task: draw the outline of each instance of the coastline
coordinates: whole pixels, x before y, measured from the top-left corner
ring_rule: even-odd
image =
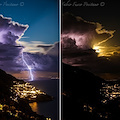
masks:
[[[38,102],[30,103],[32,107],[32,110],[37,113],[41,115],[45,115],[47,117],[52,119],[53,120],[59,120],[59,91],[58,93],[59,89],[59,79],[53,79],[55,80],[51,79],[52,80],[47,79],[45,80],[38,80],[40,81],[36,80],[31,82],[31,84],[32,84],[43,91],[46,91],[44,92],[48,93],[48,95],[52,96],[55,98],[51,101],[41,102],[36,103]]]
[[[8,74],[4,71],[0,69],[0,118],[3,119],[15,119],[17,118],[18,120],[22,119],[31,120],[39,119],[37,120],[46,120],[47,118],[43,115],[38,115],[37,113],[33,112],[29,104],[29,102],[38,101],[47,101],[52,100],[54,99],[50,96],[46,94],[42,94],[45,93],[41,91],[36,88],[30,84],[27,83],[22,80],[19,80],[12,76],[13,75]],[[35,97],[34,99],[30,99],[30,97]]]

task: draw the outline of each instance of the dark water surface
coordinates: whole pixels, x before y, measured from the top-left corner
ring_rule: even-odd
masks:
[[[54,100],[53,101],[45,102],[38,102],[40,103],[35,102],[30,104],[30,107],[31,105],[33,111],[38,113],[38,114],[46,116],[44,117],[49,117],[53,120],[59,120],[59,115],[58,117],[59,113],[59,80],[55,79],[56,80],[38,80],[30,82],[32,84],[36,87],[42,91],[43,91],[50,95],[54,97]]]

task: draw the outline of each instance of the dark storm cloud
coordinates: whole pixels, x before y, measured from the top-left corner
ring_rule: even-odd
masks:
[[[53,46],[51,45],[47,45],[43,44],[45,45],[40,45],[36,46],[42,48],[46,51]]]
[[[72,39],[76,41],[76,46],[77,44],[78,48],[87,49],[92,48],[94,44],[97,44],[105,42],[112,37],[113,37],[113,33],[116,31],[111,31],[105,30],[103,26],[100,23],[96,22],[92,22],[86,21],[80,17],[77,17],[71,14],[67,13],[66,12],[63,16],[62,21],[62,41],[64,37],[67,37]]]
[[[120,54],[118,55],[119,54],[115,55],[112,55],[108,57],[101,57],[94,59],[90,62],[87,64],[86,62],[86,67],[87,65],[90,69],[91,67],[91,71],[97,73],[119,73],[120,71],[120,61],[119,63],[120,58]]]
[[[71,58],[70,55],[68,56],[67,57],[68,53],[65,58],[65,55],[62,61],[67,64],[74,66],[79,66],[81,68],[85,69],[94,73],[120,73],[120,61],[119,63],[120,58],[120,54],[116,52],[113,55],[109,56],[104,57],[106,56],[97,57],[97,53],[96,53],[93,51],[90,52],[90,50],[86,51],[80,52],[79,53],[75,53],[71,54]]]
[[[62,46],[63,50],[66,49],[71,49],[69,48],[73,49],[77,49],[77,47],[75,39],[72,39],[68,37],[65,37],[63,38],[61,44],[62,42]]]
[[[23,47],[17,47],[16,41],[20,39],[24,34],[24,33],[28,27],[28,25],[23,25],[13,21],[12,20],[11,18],[3,17],[1,14],[0,16],[0,66],[1,66],[0,68],[6,71],[16,70],[20,70],[23,66],[24,65],[19,65],[19,63],[17,63],[17,57],[20,56],[21,52],[21,51]]]
[[[58,71],[59,61],[58,54],[59,56],[59,42],[55,42],[49,49],[50,50],[47,50],[46,54],[45,54],[38,52],[35,54],[30,53],[26,53],[24,54],[27,62],[31,65],[33,66],[31,67],[35,70],[51,71]]]
[[[21,55],[21,53],[22,47],[16,47],[12,45],[8,44],[2,44],[1,42],[0,47],[0,69],[2,69],[6,71],[14,71],[12,70],[16,71],[21,70],[23,67],[22,63],[21,66],[18,62],[17,64],[17,57]],[[18,67],[15,66],[20,66]]]
[[[0,45],[0,56],[4,56],[5,57],[9,56],[13,57],[13,60],[15,56],[18,56],[22,48],[23,47],[16,47],[12,45],[8,44],[3,44],[5,45],[1,44]]]
[[[0,43],[5,44],[11,44],[16,45],[16,40],[18,40],[23,36],[25,31],[27,30],[28,26],[28,25],[19,24],[19,23],[12,21],[12,19],[11,18],[3,17],[1,14],[0,17]]]
[[[59,54],[59,42],[55,42],[52,47],[51,46],[47,52],[48,55],[53,56],[58,56]]]
[[[58,70],[58,63],[59,65],[58,57],[56,56],[54,56],[49,55],[45,54],[47,55],[39,53],[34,54],[28,53],[24,53],[25,57],[25,61],[26,60],[28,64],[32,66],[33,70],[38,71],[49,71],[54,72],[52,71],[57,72]]]
[[[120,55],[118,51],[117,53],[119,46],[118,48],[112,47],[105,48],[107,47],[105,47],[101,48],[102,52],[104,52],[106,50],[109,52],[103,53],[107,55],[108,56],[102,56],[98,57],[99,53],[96,53],[94,49],[93,51],[93,46],[96,45],[101,45],[101,44],[106,42],[112,38],[115,31],[106,30],[103,25],[97,22],[91,22],[83,20],[81,17],[77,17],[68,13],[67,13],[63,15],[62,24],[63,24],[62,29],[62,37],[61,41],[62,49],[62,56],[63,54],[62,60],[64,63],[69,64],[73,66],[79,66],[84,69],[86,69],[92,72],[98,73],[102,73],[119,72],[120,70],[120,61],[119,63]]]
[[[24,52],[24,57],[29,66],[31,66],[34,71],[49,71],[53,72],[51,71],[57,72],[58,70],[59,60],[58,56],[59,52],[59,43],[58,42],[54,43],[52,46],[51,44],[48,50],[47,49],[45,53],[40,52],[39,48],[38,51],[38,52],[31,53],[29,52]],[[22,59],[21,60],[21,55],[19,55],[16,60],[16,62],[20,64],[20,65],[24,65]],[[24,66],[24,69],[22,67],[22,70],[26,70],[28,69],[26,68],[28,67]],[[39,45],[39,47],[41,47],[44,45]]]
[[[75,17],[74,15],[67,13],[66,12],[63,16],[62,23],[62,33],[65,34],[72,32],[73,33],[77,33],[84,34],[85,33],[96,29],[96,25],[95,24],[91,22],[92,23],[83,20],[81,17]]]
[[[27,68],[22,59],[22,55],[23,47],[25,50],[26,46],[18,46],[16,42],[23,36],[25,31],[27,30],[28,26],[29,25],[23,25],[13,21],[12,20],[11,18],[3,17],[1,14],[0,17],[0,69],[2,69],[8,72],[14,71],[14,72],[27,70]],[[38,53],[33,53],[25,52],[24,55],[25,60],[26,60],[31,67],[35,70],[40,70],[45,71],[43,70],[50,71],[58,71],[58,43],[56,43],[52,45],[40,45],[36,47],[38,48],[42,47],[46,52],[46,54],[40,53],[40,51],[36,52]],[[34,42],[33,43],[34,45]]]

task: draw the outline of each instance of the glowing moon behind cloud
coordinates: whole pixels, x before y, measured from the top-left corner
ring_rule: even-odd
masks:
[[[94,46],[93,49],[96,51],[94,52],[100,53],[100,50],[98,46]]]

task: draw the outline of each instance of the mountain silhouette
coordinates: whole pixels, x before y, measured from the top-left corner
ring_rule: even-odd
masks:
[[[80,118],[80,120],[94,120],[94,117],[88,112],[84,112],[83,110],[83,106],[85,105],[92,106],[96,107],[95,106],[100,104],[101,95],[100,94],[100,88],[102,87],[102,83],[106,81],[105,80],[97,76],[96,76],[90,72],[89,72],[85,70],[79,69],[81,68],[71,66],[63,63],[62,66],[62,87],[63,85],[62,92],[62,107],[63,115],[62,113],[63,120],[71,120]]]
[[[20,81],[22,83],[26,83],[22,80],[16,79],[16,78],[9,74],[8,74],[4,71],[0,69],[0,120],[22,120],[20,119],[25,120],[46,120],[46,119],[43,115],[39,115],[32,111],[31,107],[29,105],[29,101],[25,99],[20,99],[19,97],[18,102],[17,102],[11,99],[12,94],[13,95],[10,90],[10,87],[13,87],[13,81],[18,81],[16,82]]]

